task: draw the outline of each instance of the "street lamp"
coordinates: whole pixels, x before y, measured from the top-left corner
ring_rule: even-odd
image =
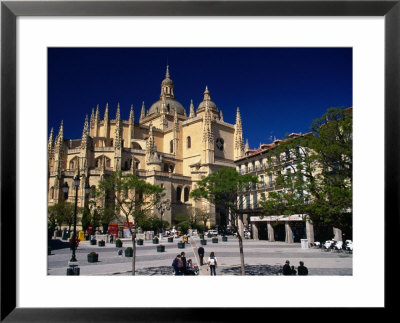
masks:
[[[77,205],[78,189],[80,184],[80,180],[78,175],[76,175],[74,179],[75,193],[75,198],[74,217],[74,230],[72,244],[72,256],[70,260],[70,262],[77,262],[75,254],[76,246],[76,221],[77,209]]]
[[[166,203],[161,203],[157,208],[160,214],[160,219],[161,229],[159,234],[160,238],[160,240],[162,239],[163,227],[162,217],[165,211],[170,209],[169,203],[165,204]]]

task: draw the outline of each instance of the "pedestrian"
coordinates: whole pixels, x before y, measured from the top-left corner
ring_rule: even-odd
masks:
[[[211,252],[209,257],[208,260],[208,265],[210,269],[210,274],[212,277],[213,273],[215,277],[216,275],[217,259],[215,256],[214,252]]]
[[[200,260],[200,264],[201,266],[205,264],[203,263],[204,253],[204,249],[201,245],[198,249],[198,252]]]
[[[183,263],[183,266],[182,271],[185,276],[186,274],[186,269],[187,263],[185,255],[185,252],[181,252],[181,259]]]
[[[283,267],[283,275],[291,275],[292,271],[290,265],[290,261],[288,260],[286,260],[285,265]]]
[[[297,271],[296,271],[294,266],[291,266],[291,275],[296,275],[297,273]]]
[[[299,262],[300,266],[299,265],[297,269],[298,269],[298,275],[308,275],[308,269],[305,265],[304,267],[304,262],[302,261]]]
[[[113,234],[111,234],[110,237],[110,243],[113,243]]]

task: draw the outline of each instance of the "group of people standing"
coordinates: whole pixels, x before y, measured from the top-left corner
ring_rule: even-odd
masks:
[[[288,260],[286,260],[285,264],[282,271],[283,275],[293,276],[294,275],[308,275],[308,269],[305,265],[304,267],[304,262],[302,261],[299,262],[300,265],[297,267],[297,271],[296,272],[295,266],[290,266],[290,261]]]
[[[179,275],[196,275],[199,269],[194,265],[191,259],[186,260],[185,252],[181,252],[181,254],[178,254],[171,264],[174,270],[174,275],[178,276]],[[211,276],[216,276],[217,259],[214,252],[211,252],[209,257],[207,261],[207,264],[209,268]],[[204,260],[204,253],[205,253],[204,249],[201,245],[198,249],[198,251],[200,262],[200,266],[205,265]]]
[[[195,275],[197,270],[198,270],[193,264],[192,260],[190,259],[187,260],[185,256],[185,252],[181,252],[181,254],[180,255],[179,253],[173,261],[172,266],[174,269],[174,275],[178,276],[179,275]]]

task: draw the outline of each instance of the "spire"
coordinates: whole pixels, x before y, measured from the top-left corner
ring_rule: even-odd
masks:
[[[50,157],[52,155],[54,147],[53,130],[53,128],[51,128],[51,130],[48,142],[48,157]]]
[[[172,80],[170,78],[169,65],[167,65],[165,77],[161,84],[161,91],[160,98],[163,94],[164,95],[170,98],[174,98],[174,94],[173,92],[174,88],[174,84]]]
[[[202,141],[205,142],[213,143],[214,139],[213,140],[213,135],[211,121],[211,116],[208,104],[208,100],[206,103],[205,112],[205,113],[203,116],[203,136]]]
[[[117,106],[116,119],[118,123],[120,120],[120,105],[118,102]]]
[[[134,114],[133,105],[131,105],[131,108],[129,118],[129,123],[132,124],[134,123]]]
[[[86,115],[85,121],[82,134],[81,145],[81,149],[87,149],[88,139],[88,115]]]
[[[140,121],[142,121],[145,117],[145,105],[143,100],[141,110]]]
[[[220,112],[220,121],[223,122],[224,121],[223,118],[223,114],[221,109]]]
[[[190,111],[189,118],[191,118],[195,117],[194,107],[193,102],[193,100],[191,100],[190,107]]]
[[[245,151],[247,151],[249,150],[249,145],[248,140],[247,138],[246,140],[245,149],[244,147]]]
[[[108,121],[109,119],[108,106],[108,102],[106,105],[104,116],[104,121],[108,120],[106,121]]]
[[[63,121],[61,121],[59,132],[56,139],[56,153],[58,154],[62,152],[63,150],[63,144],[64,140],[63,131]]]
[[[92,108],[92,111],[90,119],[90,128],[92,128],[94,124],[95,120],[93,119],[95,119],[95,115],[94,108]]]
[[[96,110],[95,118],[98,122],[100,118],[99,106],[97,103]]]
[[[206,100],[208,101],[211,100],[210,95],[210,93],[208,89],[208,87],[207,85],[204,93],[204,97],[203,101],[207,101]]]
[[[115,148],[117,149],[121,149],[122,144],[121,127],[120,108],[119,102],[117,106],[116,118],[115,137]]]
[[[242,126],[240,111],[239,107],[237,107],[237,111],[235,128],[234,133],[234,159],[240,158],[244,153],[243,137]]]

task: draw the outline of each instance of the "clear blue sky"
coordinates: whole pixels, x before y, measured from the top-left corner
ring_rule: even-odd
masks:
[[[142,100],[147,109],[159,99],[161,82],[164,78],[167,63],[169,64],[171,77],[175,84],[175,98],[188,110],[192,98],[196,109],[203,98],[204,88],[208,85],[212,99],[223,112],[225,122],[235,123],[236,109],[239,105],[242,117],[244,138],[249,140],[250,148],[258,148],[259,143],[269,143],[272,137],[280,138],[291,132],[307,132],[312,121],[320,116],[330,107],[352,107],[352,48],[48,48],[48,117],[49,129],[54,128],[55,136],[58,132],[60,121],[64,119],[64,137],[70,139],[76,139],[81,137],[85,116],[91,114],[91,110],[99,103],[101,119],[103,118],[106,103],[109,103],[110,118],[114,120],[118,101],[120,103],[122,119],[128,119],[131,103],[135,112],[135,121],[138,122]]]

